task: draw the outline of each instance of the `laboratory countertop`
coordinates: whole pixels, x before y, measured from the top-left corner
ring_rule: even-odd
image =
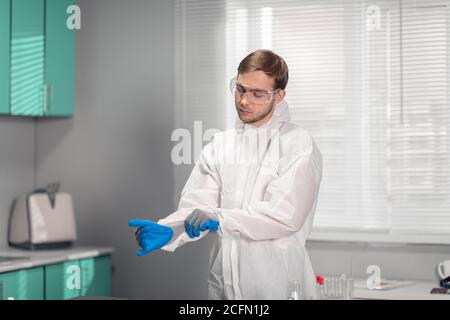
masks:
[[[374,290],[359,288],[354,288],[354,299],[370,299],[393,300],[450,300],[450,294],[431,294],[430,292],[432,288],[439,287],[438,281],[424,281],[412,280],[411,284],[400,287],[387,290]]]
[[[10,247],[0,247],[0,273],[24,269],[32,268],[45,265],[60,263],[62,262],[95,257],[112,254],[114,252],[114,248],[110,247],[88,247],[75,246],[64,249],[44,250],[27,250],[17,249]]]

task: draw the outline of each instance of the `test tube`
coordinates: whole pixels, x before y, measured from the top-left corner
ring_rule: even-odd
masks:
[[[326,296],[325,298],[325,278],[324,281],[322,284],[317,284],[317,288],[318,290],[317,289],[318,299],[321,300],[325,300]]]
[[[350,279],[347,279],[347,286],[346,299],[351,300],[353,299],[354,295],[354,281],[351,277]]]
[[[347,289],[348,285],[347,287],[348,281],[349,279],[345,278],[347,277],[343,277],[343,281],[342,296],[343,299],[347,299],[347,293],[348,291]]]
[[[318,299],[325,300],[331,299],[346,300],[353,299],[353,289],[354,291],[353,282],[353,278],[347,278],[345,274],[340,277],[328,277],[324,278],[324,281],[322,285],[316,284]]]
[[[337,286],[336,295],[338,300],[339,298],[339,300],[343,298],[342,289],[342,285],[343,281],[342,280],[344,279],[340,278],[337,278],[336,281]]]
[[[339,292],[339,299],[345,299],[346,297],[346,285],[347,281],[346,276],[344,273],[340,278],[339,281],[340,285]]]
[[[336,299],[337,293],[337,283],[336,278],[332,277],[334,278],[331,278],[331,297],[334,301]]]

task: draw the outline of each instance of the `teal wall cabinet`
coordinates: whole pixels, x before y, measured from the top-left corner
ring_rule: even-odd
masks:
[[[8,114],[10,109],[9,105],[10,97],[9,98],[10,90],[10,7],[10,0],[0,0],[0,115]]]
[[[75,92],[75,56],[76,30],[67,28],[67,8],[77,2],[73,0],[46,0],[46,31],[45,35],[46,39],[45,54],[46,61],[45,66],[46,82],[45,87],[47,91],[47,97],[48,103],[45,114],[47,116],[70,116],[74,114]]]
[[[6,114],[17,116],[51,117],[70,116],[74,115],[75,91],[75,30],[68,28],[67,21],[69,14],[67,10],[69,6],[76,4],[76,0],[0,0],[0,114]]]
[[[44,92],[44,16],[45,0],[12,0],[11,5],[11,48],[10,107],[12,115],[25,116],[42,116],[44,113],[45,99]]]

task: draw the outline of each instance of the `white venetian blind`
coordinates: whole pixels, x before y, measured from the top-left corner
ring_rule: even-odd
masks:
[[[390,85],[374,85],[372,90],[385,91],[387,99],[387,153],[388,186],[387,191],[390,207],[392,231],[397,233],[428,234],[450,234],[449,169],[450,162],[449,151],[449,117],[450,113],[448,101],[449,79],[449,1],[402,1],[397,8],[385,7],[383,12],[386,19],[384,25],[388,32],[386,39],[390,48],[386,56],[388,73],[386,79]],[[374,42],[377,37],[377,31],[373,31]]]
[[[271,49],[284,58],[289,66],[290,78],[286,92],[293,120],[309,131],[322,151],[324,162],[323,177],[312,237],[332,239],[334,234],[339,239],[423,242],[449,242],[450,230],[449,142],[448,135],[449,115],[448,96],[449,82],[448,54],[449,42],[449,1],[381,0],[313,0],[245,1],[241,0],[219,1],[177,0],[176,4],[177,36],[177,104],[187,126],[195,120],[205,120],[220,129],[233,125],[235,114],[232,97],[228,92],[228,80],[236,75],[237,64],[249,53],[260,48]]]

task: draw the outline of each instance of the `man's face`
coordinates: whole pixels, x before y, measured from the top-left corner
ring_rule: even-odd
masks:
[[[238,115],[241,121],[245,123],[254,125],[255,126],[260,126],[269,120],[273,113],[275,105],[279,103],[283,99],[285,94],[284,89],[276,93],[270,101],[260,104],[253,103],[249,100],[248,95],[253,93],[247,92],[244,94],[235,93],[235,104]],[[263,71],[257,70],[259,71],[252,71],[238,75],[237,82],[246,88],[261,89],[267,91],[274,91],[275,82],[273,78],[269,78]]]

